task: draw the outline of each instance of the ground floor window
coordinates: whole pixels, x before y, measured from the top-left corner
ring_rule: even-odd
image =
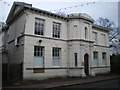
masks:
[[[34,72],[41,72],[42,69],[40,68],[43,68],[44,64],[44,46],[34,46]],[[41,69],[41,70],[40,71],[40,69]]]
[[[52,49],[52,54],[53,66],[60,66],[61,60],[60,55],[61,57],[61,48],[55,47],[54,47]]]
[[[98,52],[94,51],[93,54],[93,62],[94,66],[97,66],[98,64]]]
[[[74,53],[75,63],[75,67],[77,67],[77,53]]]
[[[106,56],[106,52],[102,52],[102,64],[105,65],[107,64],[106,59],[107,61]]]

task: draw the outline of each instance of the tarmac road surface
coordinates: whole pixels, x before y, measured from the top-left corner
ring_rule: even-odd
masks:
[[[114,79],[113,79],[101,81],[94,82],[85,84],[72,85],[68,86],[56,87],[59,88],[120,88],[120,78],[116,78]]]

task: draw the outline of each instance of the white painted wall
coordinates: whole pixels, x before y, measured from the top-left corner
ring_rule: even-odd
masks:
[[[107,47],[104,47],[107,46],[108,46],[108,37],[107,32],[105,32],[101,30],[93,29],[92,27],[92,23],[88,22],[88,21],[76,19],[71,19],[67,24],[67,21],[64,21],[59,19],[41,15],[37,14],[32,14],[34,13],[26,12],[28,13],[23,15],[12,24],[9,29],[9,40],[7,41],[10,41],[14,39],[18,36],[19,36],[23,31],[26,36],[22,37],[20,42],[20,46],[18,48],[14,45],[14,41],[9,44],[8,47],[9,51],[7,52],[9,53],[8,58],[9,58],[11,63],[21,63],[19,62],[23,61],[23,75],[24,79],[41,79],[51,77],[62,76],[66,76],[67,74],[67,69],[55,69],[45,70],[45,73],[33,73],[33,70],[27,70],[27,68],[34,68],[33,64],[34,56],[34,47],[35,45],[40,46],[45,46],[45,67],[48,68],[57,68],[52,66],[52,47],[60,47],[62,51],[61,58],[61,66],[59,67],[67,67],[67,66],[71,67],[75,67],[74,53],[78,53],[78,67],[83,67],[85,66],[82,66],[82,62],[84,62],[84,56],[87,52],[89,54],[89,73],[93,72],[92,71],[90,68],[91,66],[92,68],[93,57],[92,56],[93,51],[98,51],[99,55],[99,62],[98,66],[102,66],[101,57],[102,59],[101,52],[103,51],[107,52],[107,65],[105,66],[110,66],[109,55],[109,51]],[[42,36],[38,35],[34,35],[35,19],[35,17],[40,18],[45,20],[45,26],[44,35]],[[52,35],[52,26],[53,22],[56,22],[61,23],[61,38],[57,39],[53,38]],[[92,41],[92,31],[96,31],[98,34],[98,42],[97,46],[93,45],[93,47],[90,47],[90,44],[93,44],[88,41]],[[70,73],[70,75],[77,76],[81,76],[82,73],[83,75],[83,71],[82,69],[78,69],[72,70],[71,68]],[[105,34],[106,36],[106,44],[102,44],[101,37],[101,33]],[[84,28],[87,27],[88,29],[88,37],[89,38],[85,39],[85,32]],[[42,40],[42,43],[39,43],[39,40]],[[72,41],[66,42],[68,41],[66,40],[74,40]],[[95,73],[97,73],[97,69],[95,69]],[[77,25],[77,28],[74,27],[74,25]],[[22,43],[22,42],[24,42],[23,46]],[[107,69],[106,69],[107,71],[109,70]]]
[[[24,46],[23,47],[22,42],[24,42],[24,37],[20,37],[19,46],[20,47],[15,46],[15,39],[19,36],[21,36],[24,31],[25,26],[25,22],[26,18],[25,20],[25,14],[23,14],[23,15],[14,21],[14,23],[13,23],[9,26],[9,30],[7,32],[8,37],[6,38],[8,38],[7,41],[7,42],[11,42],[7,45],[8,55],[9,63],[17,63],[15,64],[20,63],[22,63],[23,59],[23,52],[24,54],[23,50]]]
[[[25,34],[29,34],[34,35],[35,20],[35,18],[45,19],[43,20],[45,20],[45,24],[44,35],[43,36],[47,37],[51,37],[52,39],[52,30],[53,22],[61,23],[61,38],[60,39],[68,40],[67,39],[67,21],[60,20],[46,16],[36,14],[28,13],[27,17],[26,22]]]
[[[109,73],[110,72],[110,68],[109,67],[107,68],[94,68],[94,70],[95,74],[102,74]]]
[[[46,77],[61,76],[66,76],[67,71],[63,69],[56,69],[52,71],[53,70],[45,70],[45,73],[33,73],[33,70],[26,70],[26,68],[34,68],[33,62],[34,58],[34,47],[35,45],[40,46],[45,46],[45,57],[44,64],[45,62],[44,67],[47,68],[57,68],[53,66],[52,65],[52,47],[60,47],[62,51],[61,52],[61,66],[59,67],[67,67],[67,42],[58,40],[49,39],[37,37],[29,36],[25,36],[25,40],[24,44],[25,42],[24,49],[24,75],[23,73],[24,77],[25,78],[30,77],[34,77],[32,78],[39,76],[44,77],[42,78]],[[37,41],[42,40],[42,43],[41,44]]]

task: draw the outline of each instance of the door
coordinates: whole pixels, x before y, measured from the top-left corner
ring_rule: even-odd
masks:
[[[85,74],[88,75],[89,75],[89,65],[88,58],[89,58],[88,54],[85,54],[84,57],[84,66]]]

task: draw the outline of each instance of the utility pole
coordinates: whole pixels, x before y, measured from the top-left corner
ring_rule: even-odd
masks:
[[[2,89],[2,44],[3,46],[2,37],[2,21],[1,23],[2,19],[2,15],[0,15],[0,23],[1,21],[0,26],[0,90]],[[2,1],[0,0],[0,11],[2,11]],[[1,13],[0,12],[0,14],[1,14]]]
[[[118,49],[120,55],[120,0],[118,3]]]
[[[118,3],[118,35],[119,37],[118,36],[119,42],[120,45],[120,0]]]

